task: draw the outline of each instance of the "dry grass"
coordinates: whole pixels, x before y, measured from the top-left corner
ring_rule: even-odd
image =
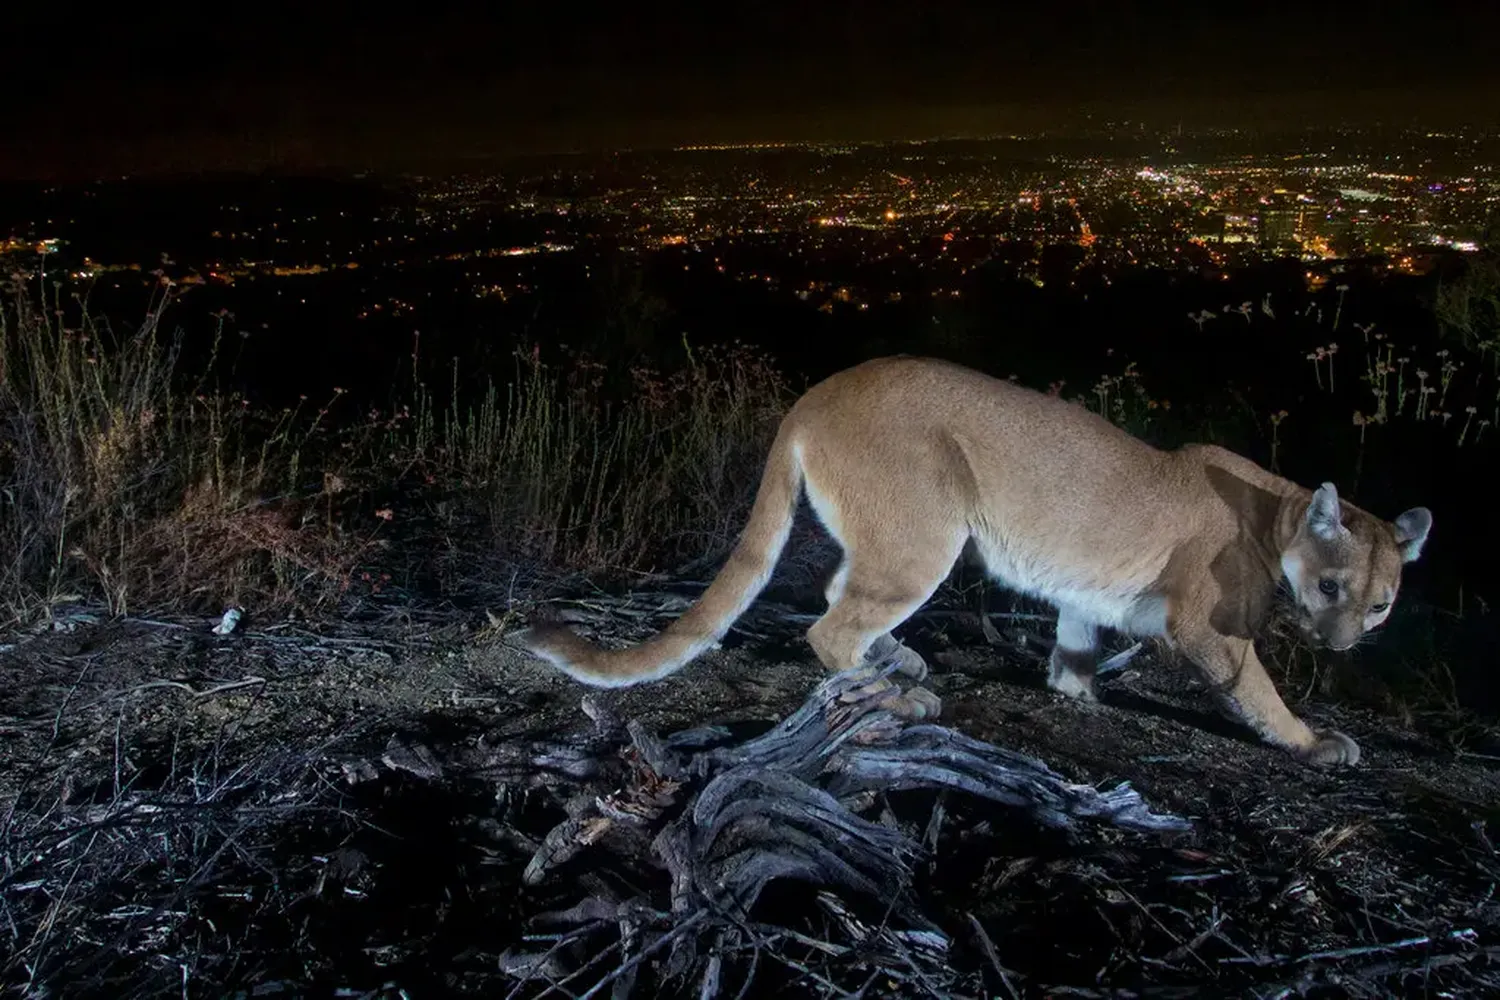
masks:
[[[468,402],[456,390],[439,396],[418,380],[410,402],[389,413],[352,414],[341,389],[320,409],[305,404],[268,414],[210,384],[211,373],[183,371],[180,333],[167,335],[162,324],[176,293],[165,280],[142,325],[120,335],[91,315],[85,304],[30,276],[16,276],[0,309],[0,496],[8,509],[0,531],[0,601],[12,621],[76,592],[100,596],[116,614],[132,607],[170,605],[212,610],[239,603],[263,610],[333,601],[369,574],[400,513],[372,499],[395,484],[442,494],[444,506],[461,505],[490,526],[486,546],[503,555],[588,571],[631,569],[728,546],[739,531],[764,454],[788,396],[783,378],[764,358],[743,346],[689,351],[687,364],[672,373],[633,368],[626,391],[603,392],[603,366],[577,354],[549,362],[536,350],[516,354],[513,377]]]
[[[418,393],[418,420],[394,448],[435,469],[443,479],[487,507],[498,542],[508,550],[550,563],[583,568],[638,568],[659,557],[684,558],[731,543],[743,524],[763,459],[789,397],[782,375],[761,355],[739,345],[688,351],[687,366],[669,374],[643,367],[631,368],[629,389],[619,395],[604,391],[604,365],[576,354],[556,364],[544,361],[539,350],[516,353],[514,379],[504,386],[492,384],[477,405],[464,406],[456,391],[441,411],[423,388]]]
[[[12,619],[81,590],[99,595],[116,614],[130,607],[175,602],[206,606],[252,600],[275,603],[297,592],[336,589],[348,570],[347,545],[329,533],[307,532],[300,516],[305,503],[303,455],[315,446],[323,413],[304,419],[290,411],[269,419],[180,369],[181,334],[167,335],[162,322],[176,295],[165,281],[140,327],[121,333],[94,317],[80,300],[63,301],[61,290],[21,276],[13,280],[0,310],[0,491],[9,510],[0,537],[0,594]]]

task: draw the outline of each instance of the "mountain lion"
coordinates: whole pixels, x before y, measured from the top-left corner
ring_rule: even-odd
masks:
[[[1057,638],[1050,662],[1049,687],[1091,701],[1101,626],[1139,637],[1162,637],[1184,653],[1237,713],[1266,740],[1311,762],[1354,764],[1360,748],[1342,732],[1315,732],[1287,709],[1254,651],[1251,638],[1270,610],[1279,579],[1286,578],[1307,638],[1337,650],[1347,649],[1389,616],[1404,564],[1418,558],[1433,522],[1427,508],[1413,508],[1388,523],[1340,499],[1332,483],[1311,492],[1219,447],[1196,444],[1162,452],[1081,406],[939,360],[900,356],[870,361],[832,376],[809,390],[784,418],[771,449],[747,526],[723,569],[696,604],[655,638],[629,649],[602,650],[558,625],[538,625],[521,636],[528,649],[579,680],[595,686],[625,686],[671,674],[716,642],[762,590],[789,535],[801,489],[845,555],[826,590],[830,608],[807,632],[811,647],[827,670],[842,671],[894,656],[919,681],[927,672],[921,658],[890,634],[936,591],[969,541],[999,583],[1058,607]],[[902,712],[919,717],[940,710],[935,695],[916,687],[900,698]]]

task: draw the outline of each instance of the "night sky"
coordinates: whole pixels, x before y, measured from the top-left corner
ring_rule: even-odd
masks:
[[[0,172],[13,177],[265,165],[404,167],[472,155],[702,142],[907,137],[1037,128],[1079,122],[1084,115],[1253,126],[1351,121],[1494,122],[1500,105],[1500,4],[1147,3],[829,3],[809,0],[797,5],[698,3],[675,13],[641,12],[643,5],[493,4],[530,12],[422,15],[437,4],[404,4],[376,14],[345,4],[181,6],[168,16],[151,6],[99,15],[90,4],[11,4],[0,40],[6,120],[0,131]]]

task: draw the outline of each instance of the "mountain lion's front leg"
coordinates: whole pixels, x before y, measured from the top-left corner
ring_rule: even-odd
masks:
[[[1055,644],[1050,656],[1048,685],[1052,690],[1086,702],[1097,702],[1095,687],[1098,659],[1098,628],[1093,622],[1064,605],[1059,605]]]
[[[1288,709],[1256,654],[1251,640],[1221,634],[1207,628],[1177,636],[1181,649],[1200,669],[1217,691],[1226,698],[1243,720],[1267,741],[1284,748],[1305,761],[1320,764],[1355,764],[1360,756],[1359,747],[1351,738],[1337,731],[1315,732]]]

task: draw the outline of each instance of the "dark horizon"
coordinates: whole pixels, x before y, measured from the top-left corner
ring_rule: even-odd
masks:
[[[43,179],[263,166],[398,169],[476,157],[733,142],[868,141],[1077,127],[1092,117],[1143,120],[1158,126],[1270,128],[1373,123],[1435,127],[1500,125],[1500,68],[1487,50],[1500,30],[1500,11],[1479,7],[1339,11],[1317,7],[1171,13],[1119,4],[1022,11],[957,8],[918,12],[878,2],[854,9],[748,10],[677,16],[532,12],[436,17],[419,24],[377,14],[352,22],[324,11],[281,18],[210,11],[160,24],[117,14],[91,18],[56,8],[17,10],[0,54],[11,75],[10,125],[0,135],[0,177]]]

